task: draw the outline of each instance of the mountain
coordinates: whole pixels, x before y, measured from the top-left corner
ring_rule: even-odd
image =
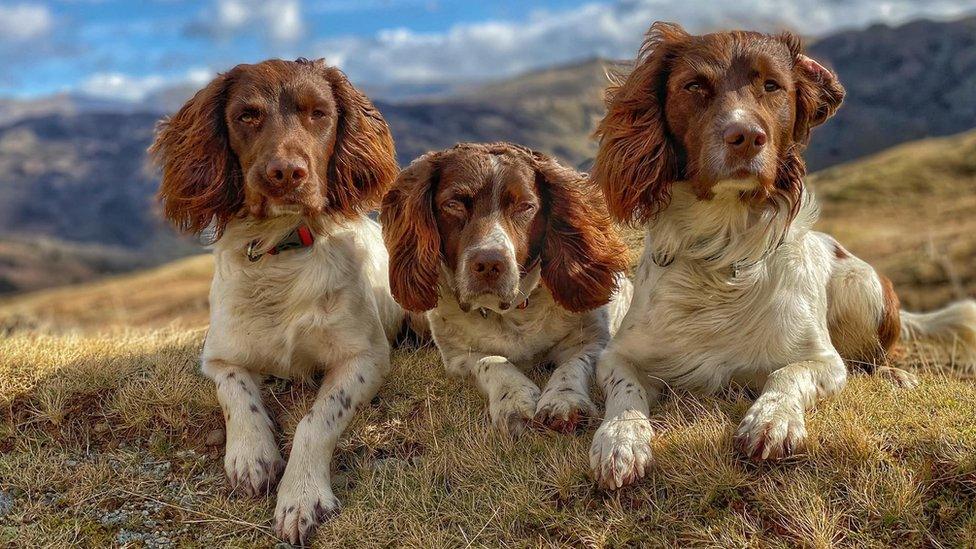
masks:
[[[161,112],[174,110],[193,90],[172,87],[140,104],[106,102],[68,94],[31,101],[0,100],[0,236],[31,239],[40,237],[103,246],[131,255],[131,264],[158,263],[200,248],[174,235],[157,217],[152,197],[158,183],[146,165],[145,152]],[[807,157],[811,170],[829,167],[920,137],[946,135],[976,127],[976,17],[947,22],[919,21],[896,27],[878,26],[835,34],[810,44],[811,53],[837,70],[849,93],[837,116],[815,132]],[[428,150],[448,147],[459,141],[510,140],[553,154],[573,165],[585,167],[597,148],[590,135],[603,110],[602,94],[607,82],[606,72],[627,66],[610,61],[595,59],[491,83],[431,91],[434,96],[406,101],[375,101],[394,131],[400,163],[404,165]],[[33,277],[19,277],[15,290],[31,289]],[[99,273],[96,260],[91,269],[77,271]]]

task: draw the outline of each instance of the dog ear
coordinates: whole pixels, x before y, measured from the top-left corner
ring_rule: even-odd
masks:
[[[796,80],[796,119],[794,127],[794,140],[805,145],[809,139],[810,130],[828,120],[839,108],[845,96],[845,91],[836,75],[821,64],[809,57],[799,53],[795,55],[794,66],[794,72]]]
[[[336,140],[329,162],[328,179],[326,193],[329,211],[349,217],[374,209],[397,175],[398,170],[393,139],[387,124],[380,113],[366,96],[352,85],[343,72],[334,67],[325,67],[326,78],[330,84],[337,108]]]
[[[632,70],[622,83],[614,83],[607,90],[607,113],[600,123],[595,133],[600,145],[593,169],[592,180],[603,190],[610,213],[615,220],[637,226],[642,225],[665,207],[670,199],[671,184],[680,177],[680,168],[676,150],[666,125],[664,107],[669,64],[677,47],[688,39],[689,35],[677,24],[656,22],[649,29]]]
[[[603,200],[591,192],[585,175],[560,165],[553,159],[535,152],[533,157],[538,187],[543,197],[547,224],[542,253],[542,279],[557,303],[566,309],[575,312],[587,311],[607,303],[618,288],[619,274],[629,265],[629,252],[612,225]]]
[[[441,261],[441,241],[433,208],[433,194],[437,184],[439,153],[429,153],[414,161],[399,174],[391,189],[384,198],[380,217],[385,245],[389,252],[389,278],[392,295],[405,309],[416,312],[426,311],[436,307],[438,298],[438,285]]]
[[[157,196],[162,204],[164,216],[183,232],[198,234],[212,225],[215,240],[219,238],[231,218],[238,214],[244,204],[243,181],[238,160],[230,148],[225,113],[228,92],[234,79],[235,69],[216,78],[187,101],[177,113],[157,123],[155,139],[149,150],[152,159],[162,172],[161,184]]]

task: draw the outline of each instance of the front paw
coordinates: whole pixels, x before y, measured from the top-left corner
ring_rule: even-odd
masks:
[[[538,402],[535,418],[536,422],[552,430],[566,434],[573,434],[579,425],[587,419],[594,416],[596,412],[595,406],[587,395],[568,387],[551,390],[547,389]]]
[[[595,433],[590,452],[590,462],[594,480],[605,489],[614,490],[630,484],[643,477],[652,459],[651,440],[653,436],[653,428],[644,414],[631,409],[605,421]]]
[[[307,545],[311,540],[318,526],[339,512],[341,506],[338,500],[333,494],[327,478],[320,478],[307,472],[289,470],[283,476],[279,489],[275,513],[275,535],[293,545]]]
[[[788,397],[773,395],[761,395],[749,410],[739,425],[735,438],[735,445],[741,454],[755,460],[776,460],[791,456],[801,450],[805,445],[807,436],[804,414],[800,403]]]
[[[539,391],[534,385],[524,384],[523,385],[507,386],[502,388],[490,398],[489,413],[493,424],[500,432],[513,436],[520,434],[535,416],[539,395]]]
[[[239,490],[253,497],[259,497],[271,492],[285,467],[285,463],[270,431],[266,433],[254,433],[248,436],[237,434],[229,435],[226,443],[224,465],[226,474],[233,491]]]

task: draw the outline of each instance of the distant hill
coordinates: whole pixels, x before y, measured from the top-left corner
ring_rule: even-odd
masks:
[[[132,264],[158,263],[200,248],[176,236],[156,218],[152,197],[158,182],[146,166],[145,151],[150,142],[154,124],[164,111],[174,109],[192,90],[173,87],[143,104],[122,104],[66,95],[24,102],[0,99],[0,236],[38,237],[114,247],[132,255]],[[891,146],[930,135],[945,135],[976,127],[976,17],[947,22],[918,21],[894,28],[881,26],[829,36],[810,45],[812,53],[835,67],[848,90],[848,99],[835,118],[815,132],[807,157],[812,171],[856,159]],[[587,166],[597,147],[589,137],[604,108],[602,98],[608,69],[621,68],[611,61],[595,59],[482,85],[452,88],[449,95],[405,102],[376,101],[394,131],[400,163],[404,164],[428,150],[446,147],[460,141],[512,140],[557,156],[575,166]]]

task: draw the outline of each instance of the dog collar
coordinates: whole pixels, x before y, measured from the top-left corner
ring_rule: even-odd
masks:
[[[309,227],[302,225],[293,230],[289,233],[272,248],[264,252],[257,252],[257,248],[260,244],[260,240],[255,240],[251,241],[246,250],[246,256],[251,262],[255,262],[265,255],[276,255],[280,252],[294,249],[310,247],[314,241],[314,236]]]

